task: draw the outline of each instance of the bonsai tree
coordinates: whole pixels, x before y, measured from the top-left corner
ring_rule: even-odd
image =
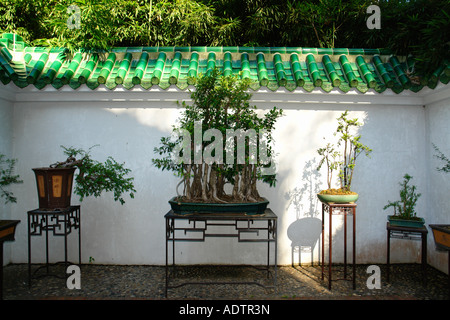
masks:
[[[177,187],[177,195],[179,200],[216,203],[245,202],[255,202],[261,199],[257,189],[257,181],[262,181],[272,186],[276,184],[274,165],[272,161],[271,134],[277,119],[283,112],[275,107],[262,116],[258,116],[254,107],[249,104],[251,94],[247,92],[250,81],[241,80],[234,76],[222,76],[219,71],[215,70],[210,73],[198,78],[191,96],[193,102],[191,106],[184,102],[180,103],[184,109],[177,125],[173,127],[173,137],[162,137],[161,146],[154,149],[155,153],[165,157],[152,159],[154,165],[159,169],[172,171],[182,179]],[[231,185],[231,189],[227,194],[226,189],[227,184]],[[178,192],[179,185],[183,185],[182,193]]]
[[[5,198],[5,204],[9,202],[14,203],[18,202],[16,197],[9,191],[5,189],[12,184],[19,184],[24,182],[19,179],[19,175],[14,175],[14,171],[17,159],[7,159],[5,155],[0,154],[0,198]]]
[[[317,170],[320,170],[324,163],[327,167],[327,179],[328,189],[321,191],[321,193],[330,194],[352,194],[351,185],[358,156],[363,153],[367,156],[373,151],[368,147],[360,142],[361,135],[353,134],[352,129],[359,127],[362,125],[357,118],[353,119],[348,119],[348,110],[345,110],[338,119],[338,125],[335,133],[339,138],[336,144],[327,143],[326,147],[316,150],[321,157]],[[332,189],[332,184],[333,172],[339,169],[339,175],[340,189]],[[336,150],[340,147],[341,151]]]
[[[413,177],[408,174],[404,174],[403,180],[400,184],[400,200],[394,202],[388,201],[388,203],[383,209],[385,210],[391,207],[395,208],[394,209],[394,217],[402,219],[411,220],[419,220],[416,216],[415,208],[417,201],[421,195],[420,193],[416,193],[416,186],[412,185],[408,185],[410,181]]]
[[[136,191],[133,184],[134,178],[125,176],[132,171],[124,167],[124,163],[120,164],[115,161],[112,157],[108,157],[104,163],[91,159],[90,150],[98,145],[92,147],[87,151],[70,147],[61,146],[64,150],[64,154],[68,157],[66,161],[60,162],[50,165],[51,168],[60,168],[75,167],[79,169],[75,179],[74,193],[80,197],[80,201],[89,196],[99,197],[103,191],[112,191],[114,194],[114,200],[119,201],[122,205],[126,202],[121,195],[127,192],[132,199]]]

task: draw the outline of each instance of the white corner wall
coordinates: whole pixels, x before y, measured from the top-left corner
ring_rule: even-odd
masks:
[[[260,193],[270,200],[270,207],[278,216],[278,263],[284,265],[299,261],[299,246],[302,264],[319,260],[320,206],[314,194],[325,187],[325,172],[316,172],[318,158],[316,151],[335,130],[337,117],[346,109],[363,122],[362,141],[373,149],[371,158],[359,157],[353,187],[360,195],[357,211],[357,263],[386,263],[386,216],[390,213],[382,209],[388,200],[396,200],[398,196],[398,184],[406,172],[410,174],[422,195],[417,209],[429,223],[448,223],[448,213],[444,213],[444,190],[449,190],[448,178],[432,170],[435,164],[431,154],[430,141],[440,144],[443,152],[450,155],[447,122],[450,118],[449,85],[420,93],[343,93],[336,91],[325,93],[319,90],[313,92],[261,91],[253,93],[253,103],[264,109],[276,106],[285,109],[285,115],[277,123],[275,135],[278,166],[278,183],[274,189],[262,184]],[[10,258],[5,260],[17,263],[27,262],[27,243],[26,212],[37,207],[37,198],[32,168],[48,165],[56,161],[64,160],[60,145],[87,148],[96,144],[101,145],[91,151],[100,161],[110,155],[132,169],[137,191],[135,199],[129,199],[123,206],[113,201],[112,195],[107,194],[100,198],[90,198],[82,201],[82,262],[87,264],[92,256],[98,264],[148,264],[161,265],[165,263],[165,227],[163,215],[169,210],[168,200],[175,194],[176,179],[171,173],[158,171],[151,163],[154,147],[158,146],[161,137],[168,135],[180,111],[175,102],[189,98],[188,93],[171,88],[164,90],[117,89],[112,91],[102,87],[92,91],[88,88],[55,90],[7,87],[13,93],[14,103],[1,101],[2,122],[9,126],[0,142],[0,147],[12,149],[12,156],[19,159],[18,171],[25,184],[13,188],[19,203],[11,207],[11,216],[22,221],[18,226],[15,242],[11,243]],[[224,264],[265,263],[265,247],[239,243],[232,239],[219,238],[202,243],[176,245],[178,263],[219,263]],[[420,262],[420,243],[395,239],[392,243],[391,262]],[[333,261],[342,263],[342,217],[336,216],[333,220]],[[44,239],[33,238],[33,262],[44,262]],[[445,270],[442,256],[435,252],[430,231],[429,238],[429,261],[433,265]],[[62,239],[56,238],[50,245],[51,260],[60,262],[63,252]],[[69,247],[69,260],[76,257],[76,240]],[[72,202],[79,203],[75,195]]]
[[[4,154],[7,158],[13,158],[13,143],[14,139],[13,132],[13,121],[15,94],[6,88],[0,86],[0,154]],[[0,198],[0,219],[11,219],[11,206],[15,204],[5,204],[4,198]],[[11,255],[10,251],[11,247],[11,242],[5,242],[3,246],[4,254],[3,263],[7,264],[11,262],[10,259]]]
[[[426,98],[426,109],[427,139],[426,147],[428,174],[428,198],[427,211],[428,213],[427,224],[450,224],[450,211],[448,207],[448,196],[450,189],[450,173],[441,172],[436,169],[439,167],[443,167],[445,163],[435,157],[437,153],[433,147],[434,143],[446,157],[450,159],[450,132],[449,128],[450,112],[450,94],[447,90],[434,95],[434,97]],[[428,246],[429,250],[428,259],[429,263],[443,272],[448,272],[448,253],[436,250],[431,228],[428,228],[429,232],[428,241]]]

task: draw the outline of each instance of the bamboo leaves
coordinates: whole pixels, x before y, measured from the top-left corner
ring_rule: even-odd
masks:
[[[5,198],[5,203],[11,202],[12,203],[16,203],[17,199],[12,192],[6,189],[9,186],[13,184],[18,184],[23,183],[19,176],[14,174],[15,164],[16,166],[17,160],[15,159],[9,159],[4,155],[0,153],[0,198]]]

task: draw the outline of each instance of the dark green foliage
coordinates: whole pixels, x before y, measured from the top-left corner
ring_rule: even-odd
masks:
[[[239,80],[236,76],[221,76],[216,68],[210,73],[198,78],[195,85],[196,90],[191,93],[192,104],[181,103],[184,110],[177,124],[172,130],[179,137],[174,140],[169,137],[162,137],[160,146],[154,149],[155,153],[165,157],[153,159],[153,164],[160,169],[173,171],[182,179],[180,183],[184,185],[183,194],[187,200],[194,201],[198,200],[206,202],[228,202],[237,201],[250,202],[259,201],[259,196],[256,185],[258,179],[272,186],[276,183],[275,174],[262,174],[261,169],[271,165],[261,158],[261,146],[259,141],[252,140],[260,154],[255,155],[250,149],[251,134],[245,138],[245,148],[243,161],[239,162],[238,141],[236,136],[227,141],[228,133],[235,133],[241,130],[245,134],[251,132],[260,135],[264,131],[264,136],[267,140],[267,157],[272,158],[273,153],[271,148],[272,138],[271,134],[277,118],[283,113],[275,107],[261,116],[257,114],[254,107],[249,104],[251,95],[248,91],[249,80]],[[232,185],[232,193],[227,195],[224,188],[227,183]],[[205,139],[204,134],[214,132],[212,141]],[[227,161],[227,153],[233,154],[234,161]],[[207,161],[210,154],[214,161]],[[198,136],[202,144],[196,143]],[[200,151],[200,158],[194,155]],[[177,157],[174,161],[173,154]]]
[[[450,45],[450,2],[446,0],[377,1],[367,0],[346,1],[340,0],[282,0],[142,0],[138,1],[124,0],[113,1],[101,0],[0,0],[0,31],[18,33],[29,43],[35,45],[48,45],[65,47],[72,51],[78,48],[89,50],[106,50],[112,47],[125,46],[272,46],[358,48],[388,48],[398,55],[413,55],[417,61],[411,66],[409,72],[425,75],[424,81],[434,81],[433,74],[442,63],[449,59]],[[381,13],[381,29],[368,29],[366,23],[369,16],[367,9],[370,4],[379,5]],[[80,7],[80,28],[68,29],[67,22],[73,13],[66,11],[71,4]]]
[[[134,178],[125,176],[132,171],[124,167],[124,163],[122,164],[117,163],[112,157],[108,157],[104,163],[92,159],[89,153],[92,147],[87,151],[70,147],[68,148],[61,146],[64,150],[64,154],[68,156],[67,161],[53,165],[55,167],[67,167],[74,166],[78,168],[79,172],[75,178],[76,184],[74,189],[74,193],[80,196],[80,201],[89,196],[100,197],[103,191],[109,192],[113,192],[114,196],[114,200],[124,204],[125,202],[122,196],[123,193],[129,193],[130,198],[134,198],[135,189],[133,184]]]
[[[404,219],[414,219],[416,216],[415,208],[417,201],[421,195],[420,193],[416,193],[416,186],[407,185],[413,177],[405,173],[403,182],[400,183],[401,188],[400,189],[400,200],[394,202],[388,201],[388,203],[383,209],[385,210],[390,207],[394,207],[394,215]]]
[[[5,198],[5,203],[11,202],[16,204],[17,198],[9,191],[5,189],[12,184],[19,184],[24,182],[20,179],[19,175],[14,175],[14,170],[17,160],[18,159],[7,159],[5,155],[0,154],[0,198]]]

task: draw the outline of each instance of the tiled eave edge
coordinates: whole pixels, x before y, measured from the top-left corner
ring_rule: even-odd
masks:
[[[190,102],[190,91],[173,87],[164,90],[158,87],[149,89],[137,88],[130,89],[118,88],[111,90],[102,85],[93,90],[85,86],[74,90],[70,88],[55,89],[51,86],[41,90],[31,87],[21,89],[12,84],[0,87],[0,94],[2,98],[14,103],[40,103],[56,107],[66,103],[92,102],[99,106],[107,107],[136,108],[178,108],[177,102]],[[399,94],[389,91],[380,94],[374,90],[370,90],[364,94],[354,89],[344,94],[338,89],[325,93],[320,89],[315,89],[311,93],[299,88],[292,92],[282,88],[275,91],[267,89],[262,89],[252,93],[251,103],[263,107],[271,108],[275,106],[287,109],[322,108],[339,105],[345,107],[371,106],[384,105],[394,106],[398,105],[407,106],[421,106],[450,98],[450,86],[440,84],[434,89],[424,89],[417,93],[406,91]],[[188,89],[194,90],[194,86]]]
[[[362,93],[373,91],[380,93],[391,91],[398,93],[405,91],[418,92],[426,88],[434,88],[440,83],[448,83],[450,79],[450,63],[446,60],[427,81],[419,83],[417,78],[408,77],[408,70],[414,65],[414,59],[391,55],[388,50],[374,49],[280,47],[145,47],[115,48],[98,56],[75,53],[71,60],[66,60],[63,56],[64,49],[54,48],[29,47],[18,36],[4,34],[0,40],[0,81],[4,84],[13,83],[20,88],[34,87],[41,90],[50,87],[57,89],[69,88],[76,90],[84,85],[93,90],[103,86],[111,90],[115,90],[120,87],[130,90],[137,88],[148,90],[157,87],[164,89],[175,87],[182,90],[187,90],[197,77],[218,68],[226,75],[231,74],[252,80],[250,87],[255,92],[267,89],[275,92],[281,88],[293,92],[299,89],[310,92],[320,89],[327,93],[332,92],[337,89],[345,93],[356,90]],[[15,37],[15,42],[10,41]]]

